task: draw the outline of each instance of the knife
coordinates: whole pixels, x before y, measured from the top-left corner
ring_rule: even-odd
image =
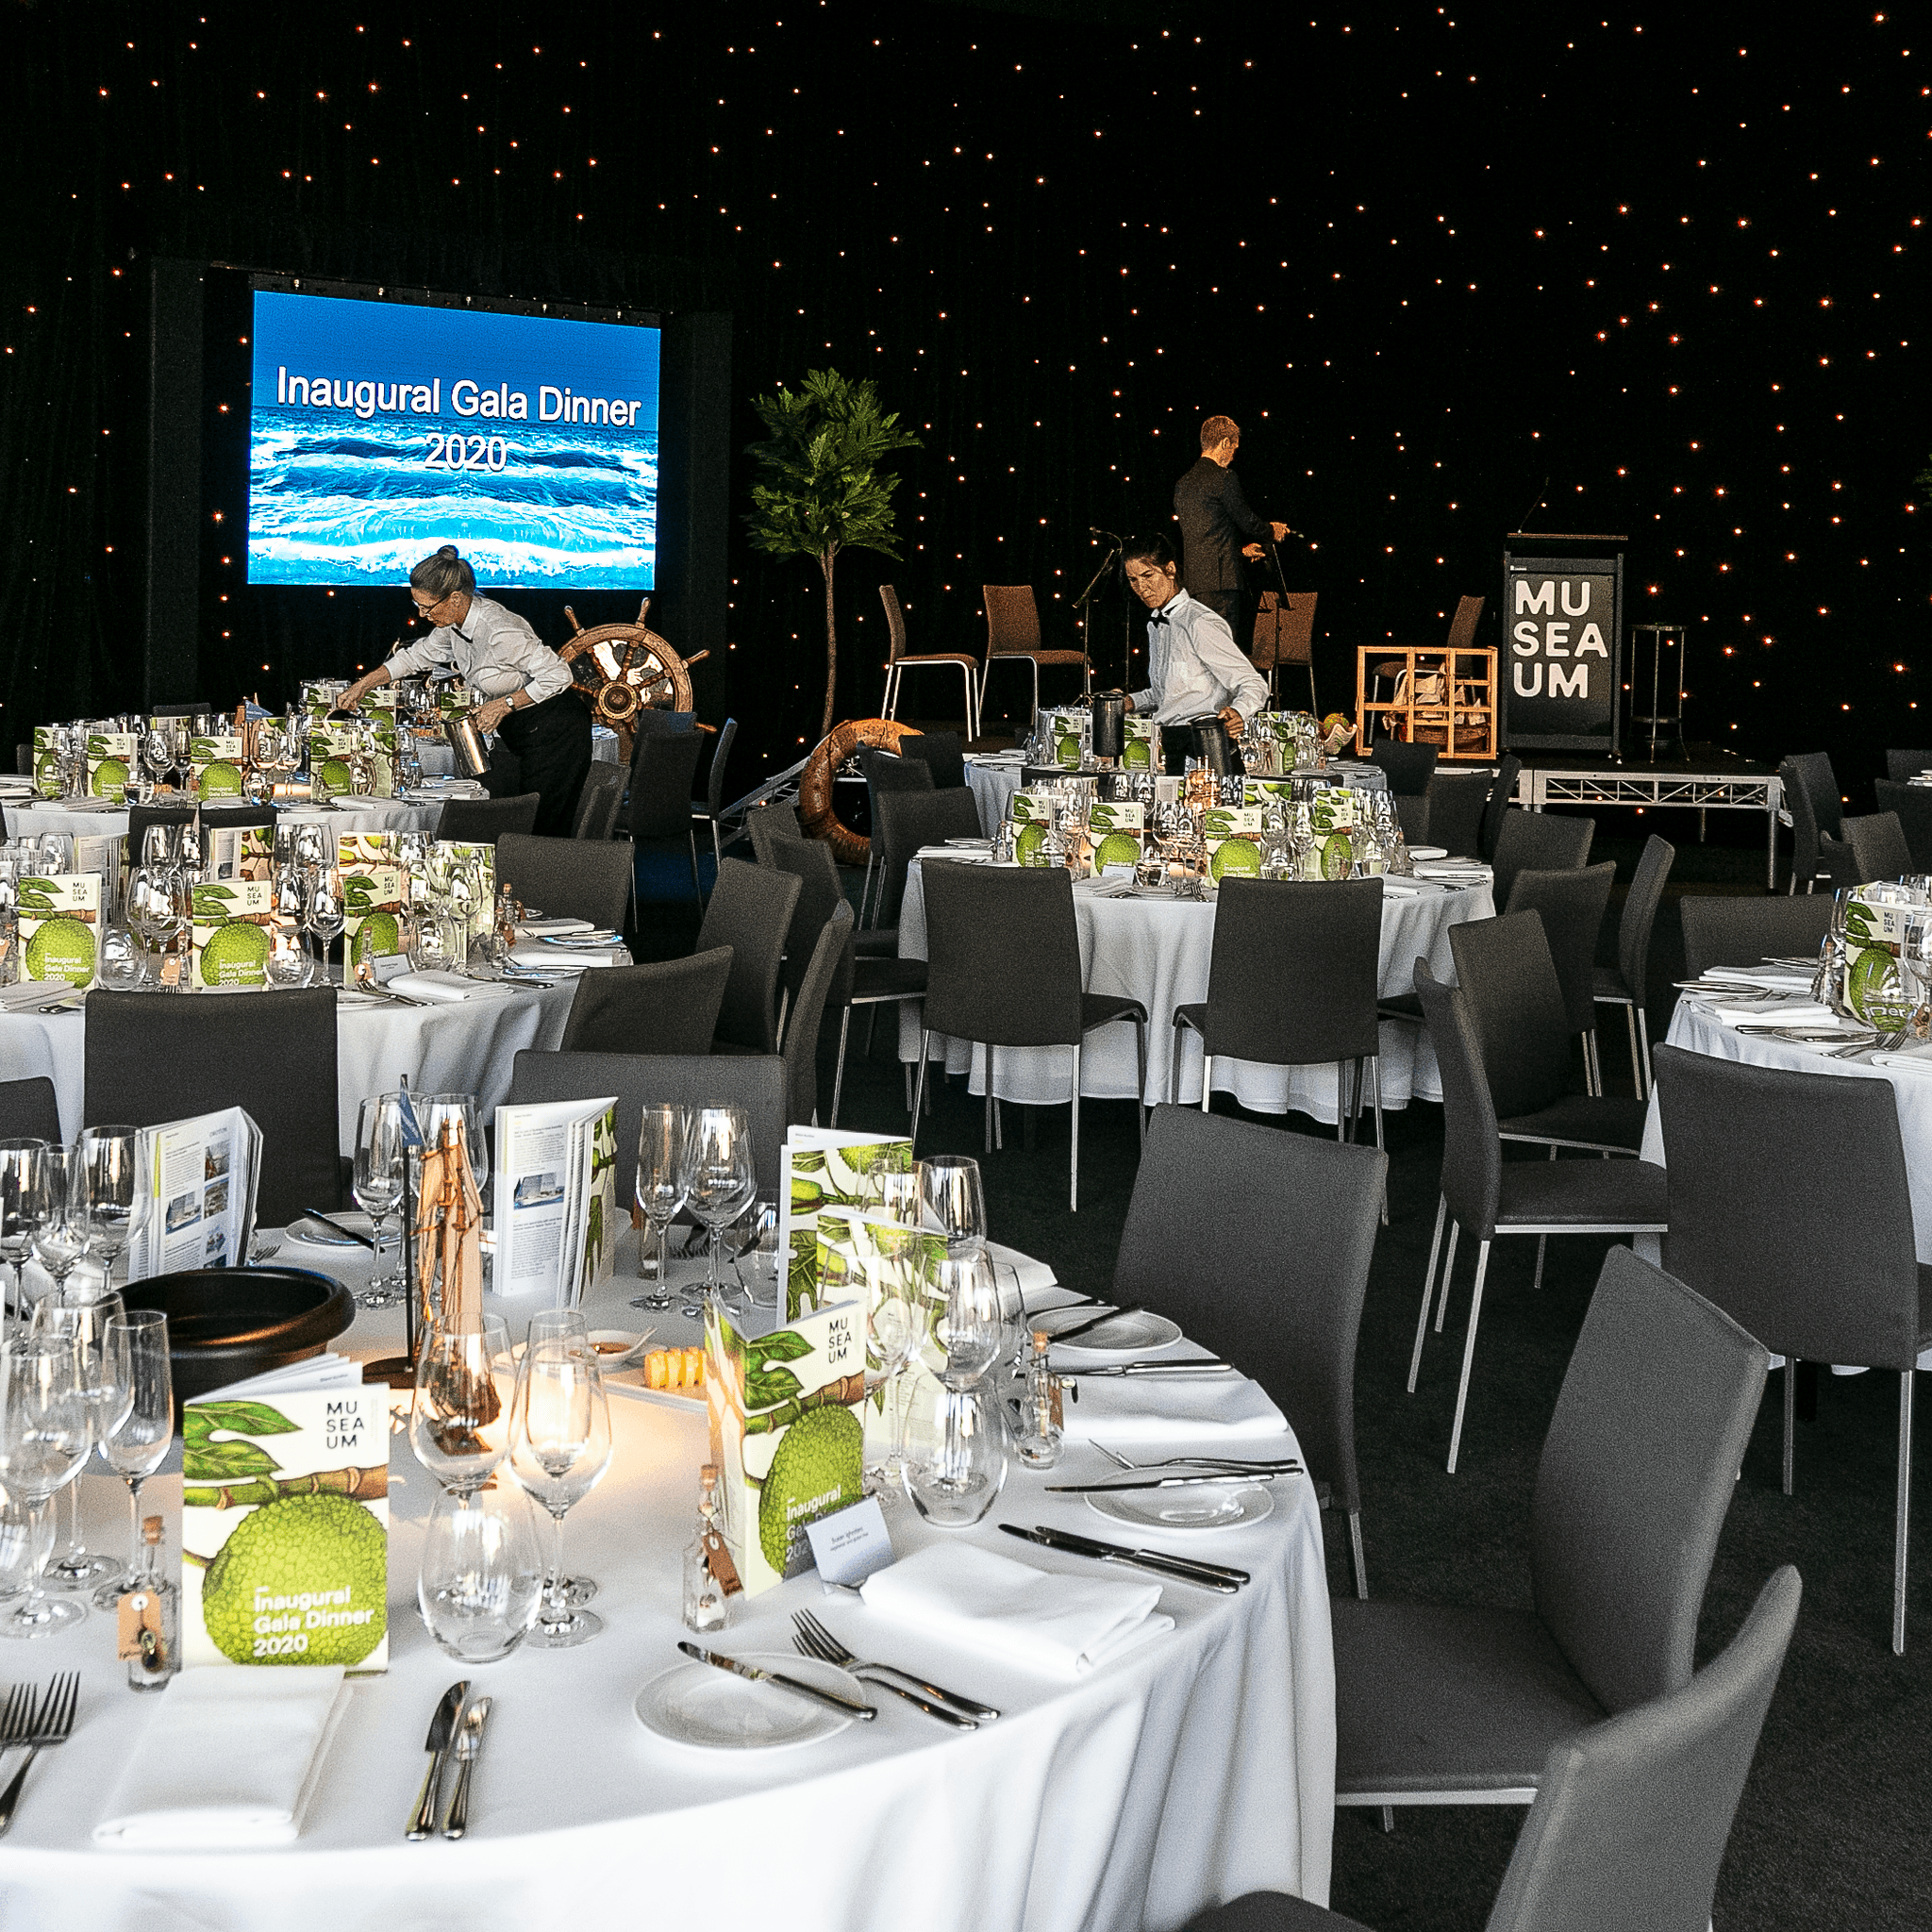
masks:
[[[485,1695],[473,1702],[463,1713],[461,1734],[456,1745],[458,1774],[443,1827],[443,1837],[452,1840],[462,1839],[467,1829],[468,1800],[475,1760],[480,1754],[483,1727],[492,1706],[492,1697]]]
[[[345,1226],[318,1210],[307,1209],[297,1220],[318,1223],[347,1242],[358,1244],[375,1251],[376,1244],[371,1238]]]
[[[431,1755],[421,1790],[407,1829],[408,1840],[420,1842],[433,1834],[441,1777],[449,1749],[468,1689],[468,1680],[460,1680],[451,1685],[441,1699],[432,1717],[423,1748]]]
[[[1232,1364],[1221,1360],[1201,1359],[1193,1360],[1141,1361],[1083,1370],[1057,1369],[1054,1374],[1060,1376],[1110,1377],[1189,1374],[1224,1374],[1235,1373]]]
[[[1048,1493],[1079,1494],[1106,1494],[1195,1486],[1235,1484],[1243,1486],[1272,1482],[1277,1473],[1298,1473],[1298,1464],[1284,1471],[1264,1468],[1249,1473],[1219,1472],[1160,1477],[1142,1481],[1044,1486]]]
[[[804,1681],[713,1652],[708,1651],[686,1641],[680,1641],[677,1647],[682,1653],[694,1659],[756,1682],[767,1682],[830,1707],[849,1717],[869,1721],[876,1717],[876,1708],[861,1702],[856,1702]]]
[[[1135,1307],[1124,1308],[1108,1308],[1067,1328],[1049,1332],[1050,1343],[1059,1343],[1087,1333],[1119,1317],[1146,1313],[1145,1308]]]
[[[1174,1580],[1187,1581],[1224,1594],[1232,1594],[1251,1579],[1247,1573],[1146,1550],[1131,1550],[1038,1524],[1030,1529],[1004,1523],[998,1526],[1007,1533],[1052,1548],[1109,1562],[1141,1568]]]

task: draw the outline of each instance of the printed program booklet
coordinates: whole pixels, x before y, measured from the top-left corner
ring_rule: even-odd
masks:
[[[791,1320],[820,1303],[818,1245],[815,1225],[818,1213],[826,1208],[866,1210],[880,1200],[879,1174],[911,1172],[913,1164],[910,1139],[793,1125],[781,1151],[779,1250],[786,1269],[786,1315]]]
[[[134,1281],[188,1269],[242,1266],[254,1225],[262,1141],[260,1130],[245,1110],[236,1108],[144,1130],[152,1189],[148,1214],[126,1249],[128,1280]]]
[[[501,1294],[546,1293],[556,1306],[576,1306],[586,1289],[611,1276],[616,1235],[616,1099],[612,1097],[498,1108],[495,1118],[493,1292]]]

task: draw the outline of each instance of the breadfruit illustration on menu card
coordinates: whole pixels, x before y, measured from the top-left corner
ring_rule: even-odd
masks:
[[[340,1665],[360,1674],[387,1669],[389,1391],[379,1385],[275,1391],[273,1401],[248,1396],[246,1383],[183,1406],[183,1657],[188,1665]]]
[[[118,803],[124,801],[125,789],[137,758],[137,735],[129,733],[90,733],[86,748],[89,795]]]
[[[235,879],[195,884],[192,888],[192,984],[198,988],[228,986],[260,987],[265,985],[275,908],[274,888],[268,881]]]
[[[402,953],[402,918],[406,882],[400,865],[397,835],[391,833],[341,834],[337,846],[344,893],[344,941],[357,978],[365,978],[364,969],[375,958]]]
[[[914,1165],[909,1139],[795,1126],[781,1150],[780,1250],[787,1269],[786,1317],[790,1322],[834,1298],[820,1284],[816,1218],[825,1208],[862,1211],[877,1206],[883,1198],[884,1175],[910,1174]]]
[[[1263,813],[1258,808],[1211,808],[1204,812],[1203,832],[1210,879],[1218,883],[1224,875],[1258,877],[1260,873],[1260,840]]]
[[[243,794],[244,741],[236,735],[194,736],[191,741],[191,772],[200,796],[205,800],[240,800]]]
[[[858,1501],[863,1493],[864,1428],[858,1411],[865,1399],[867,1316],[862,1299],[828,1305],[761,1338],[746,1336],[715,1303],[707,1315],[705,1388],[710,1426],[712,1458],[724,1474],[719,1487],[724,1539],[748,1595],[754,1595],[813,1565],[805,1525]]]
[[[17,940],[21,949],[20,978],[42,981],[64,979],[76,988],[90,987],[96,974],[102,878],[95,874],[23,877],[16,882]]]
[[[1092,869],[1096,875],[1102,874],[1108,864],[1136,865],[1141,855],[1145,808],[1140,801],[1096,801],[1089,807],[1089,836],[1092,843]]]

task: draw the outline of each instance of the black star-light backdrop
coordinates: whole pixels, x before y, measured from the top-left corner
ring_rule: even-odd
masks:
[[[1249,497],[1317,541],[1285,549],[1294,587],[1318,589],[1322,706],[1351,705],[1357,643],[1436,641],[1459,592],[1497,596],[1505,532],[1519,527],[1628,532],[1626,617],[1689,624],[1690,736],[1756,758],[1825,747],[1857,803],[1886,744],[1932,742],[1928,582],[1915,478],[1932,458],[1923,346],[1932,52],[1891,12],[1663,9],[1248,8],[1184,27],[1151,8],[1069,4],[1017,10],[804,0],[708,7],[75,8],[11,1],[6,20],[9,242],[0,259],[0,624],[15,736],[38,720],[138,703],[145,497],[146,262],[153,253],[499,294],[731,310],[737,451],[759,432],[748,398],[821,365],[872,377],[924,446],[895,460],[904,558],[842,558],[841,715],[876,710],[884,645],[876,583],[902,587],[916,649],[981,649],[980,583],[1031,581],[1055,642],[1099,553],[1088,531],[1161,528],[1202,414],[1234,414]],[[732,789],[799,756],[814,736],[824,676],[816,568],[757,558],[742,534],[750,463],[734,456],[729,658],[699,669],[700,714],[745,721]],[[203,685],[220,701],[365,660],[385,643],[396,614],[311,593],[296,618],[244,588],[239,534],[203,608]],[[1102,676],[1120,676],[1124,613],[1110,601],[1095,616]],[[557,642],[563,595],[511,595]],[[585,623],[632,615],[633,597],[575,597]]]

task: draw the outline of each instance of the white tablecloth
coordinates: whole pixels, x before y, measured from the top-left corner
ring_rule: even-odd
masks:
[[[1174,1007],[1207,1000],[1216,908],[1211,902],[1178,902],[1166,897],[1096,898],[1074,891],[1085,991],[1133,996],[1149,1011],[1147,1085],[1141,1098],[1149,1105],[1168,1101]],[[1446,933],[1453,924],[1493,915],[1491,891],[1487,885],[1384,899],[1379,992],[1386,996],[1412,991],[1414,960],[1424,957],[1439,978],[1454,977]],[[1231,1091],[1248,1109],[1277,1113],[1294,1110],[1332,1124],[1337,1118],[1337,1075],[1333,1065],[1289,1069],[1222,1059],[1216,1069],[1216,1091]],[[1441,1085],[1433,1052],[1424,1028],[1389,1021],[1381,1026],[1381,1086],[1384,1107],[1403,1108],[1411,1096],[1441,1100]],[[1070,1057],[1065,1049],[1003,1049],[997,1054],[995,1093],[1002,1100],[1052,1105],[1069,1098]],[[1089,1098],[1125,1098],[1135,1093],[1135,1030],[1125,1023],[1095,1030],[1083,1044],[1080,1091]],[[910,865],[899,925],[901,958],[927,958],[922,863]],[[970,1073],[970,1091],[985,1092],[985,1049],[940,1036],[930,1044],[951,1073]],[[1202,1059],[1198,1034],[1184,1034],[1178,1092],[1182,1103],[1199,1104]],[[917,1063],[922,1008],[908,1001],[900,1005],[900,1058]]]
[[[769,1919],[793,1932],[1170,1931],[1209,1904],[1264,1888],[1326,1901],[1333,1811],[1334,1680],[1319,1513],[1305,1479],[1277,1484],[1274,1515],[1253,1528],[1194,1537],[1126,1532],[1070,1498],[1044,1496],[1044,1480],[1096,1480],[1108,1466],[1091,1448],[1073,1448],[1053,1479],[1014,1468],[991,1518],[965,1537],[1042,1570],[1092,1576],[1101,1566],[998,1535],[995,1522],[1053,1523],[1117,1541],[1157,1543],[1250,1570],[1254,1582],[1231,1599],[1174,1583],[1160,1596],[1177,1629],[1071,1686],[957,1649],[942,1651],[848,1598],[825,1598],[809,1574],[755,1600],[730,1629],[724,1650],[791,1649],[791,1611],[808,1607],[862,1653],[891,1657],[1007,1713],[973,1734],[951,1732],[883,1691],[876,1719],[807,1749],[731,1755],[675,1747],[643,1729],[631,1712],[640,1687],[678,1659],[678,1562],[707,1448],[703,1418],[662,1400],[611,1397],[615,1458],[609,1474],[567,1520],[568,1561],[603,1585],[593,1607],[608,1627],[584,1647],[462,1671],[430,1642],[414,1609],[420,1529],[434,1494],[401,1433],[391,1438],[390,1672],[356,1686],[298,1844],[275,1853],[156,1855],[95,1852],[90,1841],[135,1729],[159,1699],[130,1695],[103,1614],[14,1659],[20,1674],[81,1670],[79,1717],[72,1740],[38,1760],[0,1862],[0,1920],[86,1932],[462,1932],[554,1925],[583,1932]],[[460,1674],[495,1700],[463,1843],[407,1844],[402,1829],[423,1774],[422,1737],[438,1696]],[[125,1491],[110,1476],[89,1474],[81,1497],[89,1541],[119,1552],[127,1534]],[[592,1305],[677,1341],[696,1325],[623,1307],[636,1288],[628,1232],[619,1249],[620,1276]],[[365,1356],[394,1348],[401,1333],[393,1312],[363,1316],[340,1345]],[[360,1281],[365,1269],[289,1242],[275,1258]],[[903,1506],[889,1520],[901,1554],[937,1539]],[[177,1528],[179,1476],[162,1474],[145,1491]]]
[[[571,977],[549,987],[519,988],[508,993],[432,1007],[344,1004],[337,1013],[341,1152],[353,1155],[359,1100],[373,1093],[392,1090],[406,1074],[414,1091],[475,1092],[487,1112],[501,1103],[508,1089],[515,1052],[529,1047],[555,1049],[559,1043],[576,981]],[[86,1019],[82,1011],[59,1013],[0,1013],[0,1080],[47,1075],[56,1085],[63,1134],[71,1140],[79,1130],[83,1108]],[[187,997],[212,1002],[251,997],[245,992],[147,995],[158,1000]]]
[[[386,831],[432,831],[441,809],[440,801],[417,805],[404,800],[362,798],[332,809],[297,806],[281,808],[279,816],[290,823],[311,822],[325,824],[340,835]],[[10,838],[20,840],[51,834],[86,837],[125,837],[130,816],[125,808],[80,809],[56,802],[6,807],[6,818]],[[233,801],[238,808],[246,801]]]

